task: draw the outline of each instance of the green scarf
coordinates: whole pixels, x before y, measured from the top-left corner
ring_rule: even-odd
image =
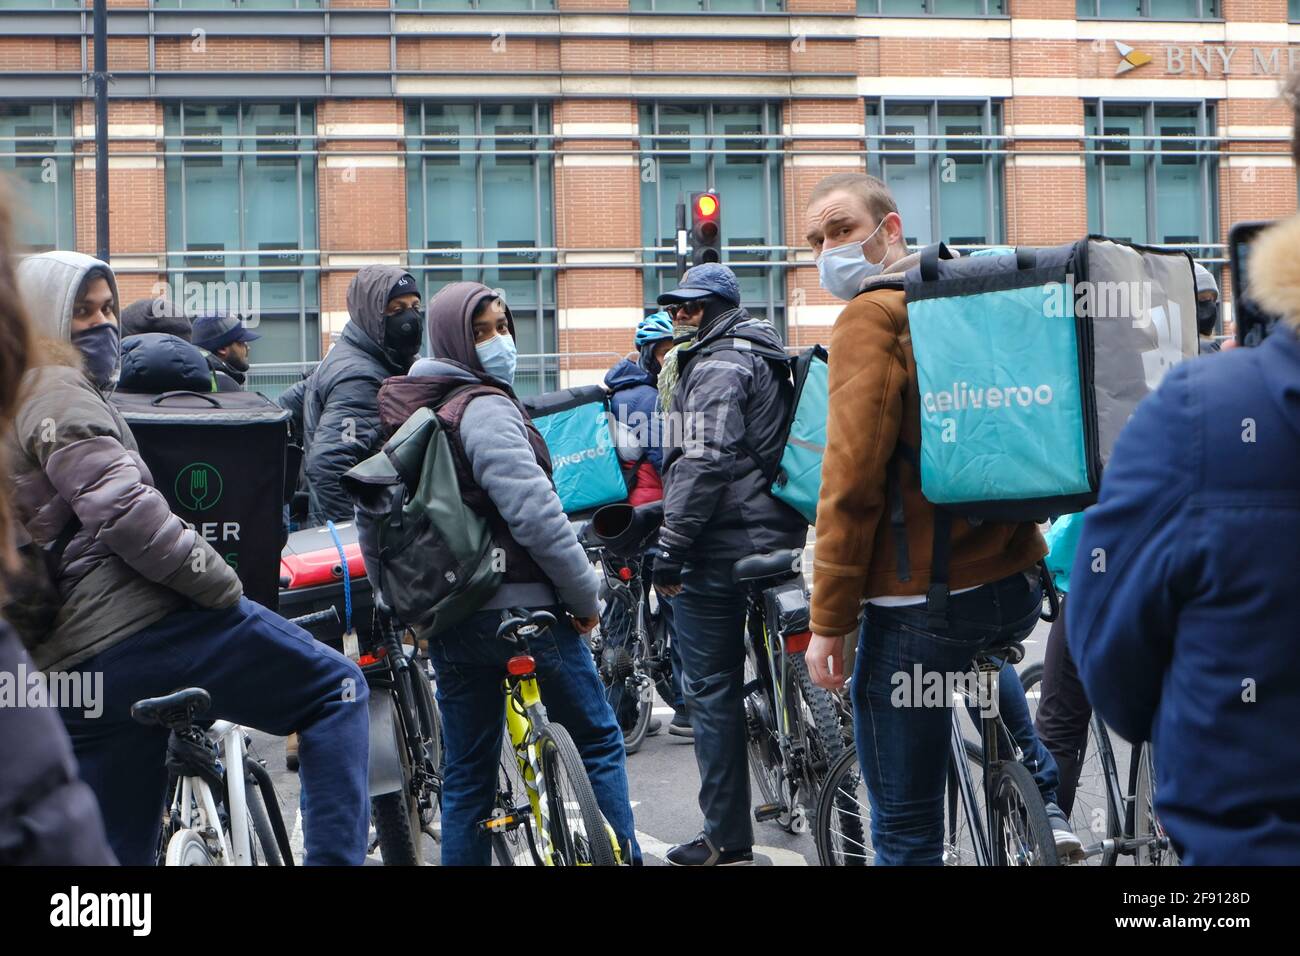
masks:
[[[699,331],[697,327],[683,324],[674,324],[674,341],[678,343],[665,355],[657,379],[658,396],[660,407],[663,412],[669,411],[672,395],[679,381],[678,362],[678,353],[692,347],[695,343]]]

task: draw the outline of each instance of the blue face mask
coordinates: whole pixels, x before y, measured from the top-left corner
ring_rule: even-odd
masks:
[[[854,298],[861,289],[864,282],[882,271],[885,260],[873,264],[865,257],[864,244],[871,240],[883,225],[883,219],[872,234],[860,242],[850,243],[824,250],[817,261],[820,285],[827,291],[836,297],[846,301]]]
[[[111,323],[102,323],[87,329],[73,333],[70,341],[81,353],[87,377],[99,388],[104,388],[111,384],[119,363],[120,351],[119,333],[117,327]]]
[[[476,345],[476,352],[480,363],[487,374],[509,384],[513,384],[517,361],[517,351],[512,336],[499,334],[484,342]]]

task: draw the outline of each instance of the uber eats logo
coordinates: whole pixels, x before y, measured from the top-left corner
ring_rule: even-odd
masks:
[[[220,501],[223,490],[223,482],[219,471],[213,466],[204,462],[194,462],[182,468],[177,475],[174,487],[176,499],[180,505],[190,511],[199,512],[211,509]]]

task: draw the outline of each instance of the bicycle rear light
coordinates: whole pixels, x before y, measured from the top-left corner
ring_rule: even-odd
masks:
[[[535,659],[530,655],[519,655],[510,658],[507,664],[508,673],[514,676],[525,676],[534,672],[535,668]]]

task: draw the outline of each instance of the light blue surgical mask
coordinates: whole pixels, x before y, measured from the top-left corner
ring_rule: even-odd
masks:
[[[476,350],[479,361],[486,373],[491,376],[512,385],[515,374],[517,361],[517,352],[513,338],[507,334],[498,334],[484,342],[476,345]]]
[[[873,263],[866,258],[864,247],[880,230],[883,225],[883,219],[870,236],[860,242],[849,243],[824,250],[817,261],[820,284],[826,291],[845,301],[853,299],[858,293],[866,280],[881,273],[884,266],[884,258],[879,262]]]

